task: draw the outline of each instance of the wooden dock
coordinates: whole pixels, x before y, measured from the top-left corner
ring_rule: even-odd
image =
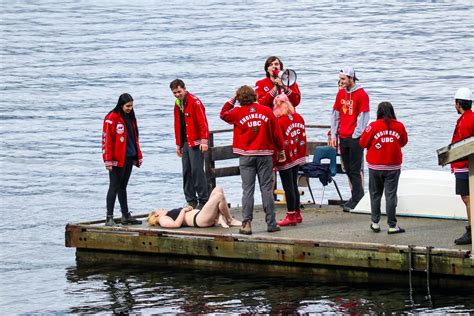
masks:
[[[150,265],[228,271],[266,275],[349,282],[364,282],[413,284],[429,282],[430,286],[474,286],[474,260],[471,255],[470,245],[456,246],[453,241],[464,229],[464,221],[405,217],[398,217],[399,225],[408,231],[403,234],[387,235],[387,226],[383,224],[386,218],[382,217],[382,232],[376,234],[369,229],[370,215],[346,213],[337,206],[325,206],[321,208],[313,206],[303,212],[304,222],[293,227],[283,227],[280,232],[267,233],[263,210],[254,210],[253,235],[247,236],[238,233],[238,227],[226,229],[220,227],[167,229],[149,226],[145,221],[142,225],[115,227],[104,227],[104,220],[66,225],[65,235],[66,247],[75,247],[78,262],[131,262]],[[240,209],[233,207],[232,212],[237,219],[241,219]],[[284,208],[277,208],[277,219],[284,216]]]

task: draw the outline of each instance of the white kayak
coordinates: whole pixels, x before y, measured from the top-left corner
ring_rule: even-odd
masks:
[[[467,219],[466,209],[464,204],[459,196],[455,194],[455,179],[454,175],[448,172],[428,170],[402,170],[398,188],[398,196],[397,215],[423,217],[454,219]],[[359,213],[371,213],[369,193],[367,191],[363,198],[352,212]],[[382,214],[385,214],[385,197],[383,196],[381,206]]]

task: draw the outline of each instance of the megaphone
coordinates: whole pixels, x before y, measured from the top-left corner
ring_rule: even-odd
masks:
[[[291,69],[286,69],[282,71],[280,70],[275,70],[273,73],[274,76],[281,79],[284,86],[289,87],[295,84],[296,82],[297,76],[295,71]]]

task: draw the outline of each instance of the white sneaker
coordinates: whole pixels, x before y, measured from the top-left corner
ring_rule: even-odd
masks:
[[[374,223],[372,222],[370,226],[370,228],[373,232],[377,233],[381,231],[380,226],[378,223]]]

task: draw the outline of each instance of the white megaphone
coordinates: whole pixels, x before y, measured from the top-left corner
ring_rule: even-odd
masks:
[[[280,70],[275,70],[273,73],[274,76],[281,79],[284,86],[289,87],[295,84],[296,82],[297,76],[295,71],[291,69],[286,69],[282,71]]]

